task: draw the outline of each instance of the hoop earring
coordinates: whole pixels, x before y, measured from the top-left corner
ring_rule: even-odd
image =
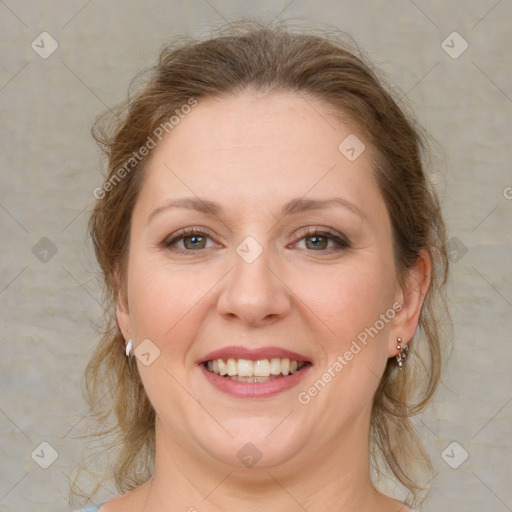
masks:
[[[133,341],[132,338],[130,338],[125,347],[125,351],[126,357],[131,357],[131,353],[133,345]]]
[[[397,338],[397,348],[400,352],[397,354],[396,359],[398,365],[398,369],[401,370],[403,369],[404,363],[407,357],[408,346],[407,344],[403,345],[401,344],[402,342],[402,338],[398,337]]]

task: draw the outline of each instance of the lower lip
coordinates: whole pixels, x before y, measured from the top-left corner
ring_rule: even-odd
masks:
[[[295,387],[313,365],[308,364],[294,374],[265,382],[258,383],[240,382],[221,376],[209,371],[203,364],[199,365],[209,382],[217,389],[231,396],[238,398],[269,398]]]

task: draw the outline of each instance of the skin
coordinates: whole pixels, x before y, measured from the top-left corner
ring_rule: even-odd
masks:
[[[422,252],[405,288],[400,286],[393,257],[391,227],[385,204],[372,175],[368,148],[352,163],[337,148],[350,133],[365,139],[351,124],[335,121],[324,102],[287,92],[269,94],[248,90],[233,96],[201,101],[153,152],[132,218],[125,300],[120,298],[116,315],[125,339],[133,338],[135,347],[148,338],[161,352],[149,367],[136,360],[142,381],[157,414],[155,472],[151,479],[133,492],[113,499],[102,507],[102,512],[131,511],[285,511],[407,512],[407,506],[376,491],[369,477],[368,437],[372,400],[388,359],[397,355],[396,337],[409,341],[416,329],[423,299],[429,284],[430,260]],[[277,346],[305,354],[314,364],[299,385],[272,398],[245,400],[228,396],[213,388],[194,362],[211,351],[231,345],[254,347]],[[403,307],[379,332],[307,405],[299,403],[296,394],[309,388],[365,328],[371,326],[397,302]],[[339,196],[357,208],[358,214],[342,206],[281,216],[281,207],[293,198],[325,199]],[[192,196],[217,202],[224,210],[216,216],[185,209],[168,209],[148,218],[153,211],[167,201]],[[195,246],[182,240],[167,248],[163,242],[179,229],[196,226],[208,237]],[[332,230],[349,239],[349,248],[336,248],[336,242],[323,240],[315,247],[315,237],[298,231],[305,227]],[[263,253],[250,265],[236,253],[236,247],[249,235],[263,247]],[[253,468],[244,467],[236,453],[249,441],[263,455]]]

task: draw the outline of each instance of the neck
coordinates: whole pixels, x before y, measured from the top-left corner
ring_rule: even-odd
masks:
[[[370,478],[368,436],[369,412],[352,423],[349,429],[339,432],[316,449],[302,453],[277,466],[244,468],[224,465],[199,457],[195,448],[178,443],[157,419],[155,468],[152,479],[145,484],[141,499],[144,512],[184,511],[195,512],[218,512],[227,510],[262,511],[305,510],[312,512],[331,510],[347,512],[368,512],[381,509],[383,499],[390,500],[375,490]]]

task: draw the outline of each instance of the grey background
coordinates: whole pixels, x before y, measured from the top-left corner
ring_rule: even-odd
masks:
[[[100,321],[100,290],[91,249],[84,232],[95,189],[101,182],[98,152],[88,132],[94,116],[125,97],[128,83],[137,71],[153,62],[164,43],[179,34],[198,36],[227,21],[251,14],[267,22],[275,18],[331,24],[349,32],[407,98],[418,118],[439,143],[436,177],[451,237],[453,270],[449,288],[454,327],[454,351],[434,406],[418,420],[436,469],[432,492],[425,505],[425,511],[504,512],[512,509],[510,426],[512,418],[511,326],[512,300],[511,255],[512,187],[510,130],[512,113],[512,4],[511,0],[431,1],[271,1],[247,2],[223,0],[147,1],[96,0],[56,1],[0,0],[0,130],[1,162],[0,221],[2,244],[0,284],[2,392],[0,411],[2,463],[0,469],[0,511],[31,510],[68,510],[69,477],[85,444],[74,437],[87,431],[86,410],[80,388],[83,368],[96,340],[95,325]],[[30,46],[46,30],[58,43],[58,49],[44,60]],[[470,47],[455,59],[440,45],[454,31],[458,31]],[[39,444],[47,441],[59,456],[46,470],[37,463],[50,462],[51,449]],[[107,500],[115,490],[106,486],[95,501]],[[453,36],[445,42],[457,53],[463,46]],[[469,458],[456,469],[461,460],[466,450]]]

